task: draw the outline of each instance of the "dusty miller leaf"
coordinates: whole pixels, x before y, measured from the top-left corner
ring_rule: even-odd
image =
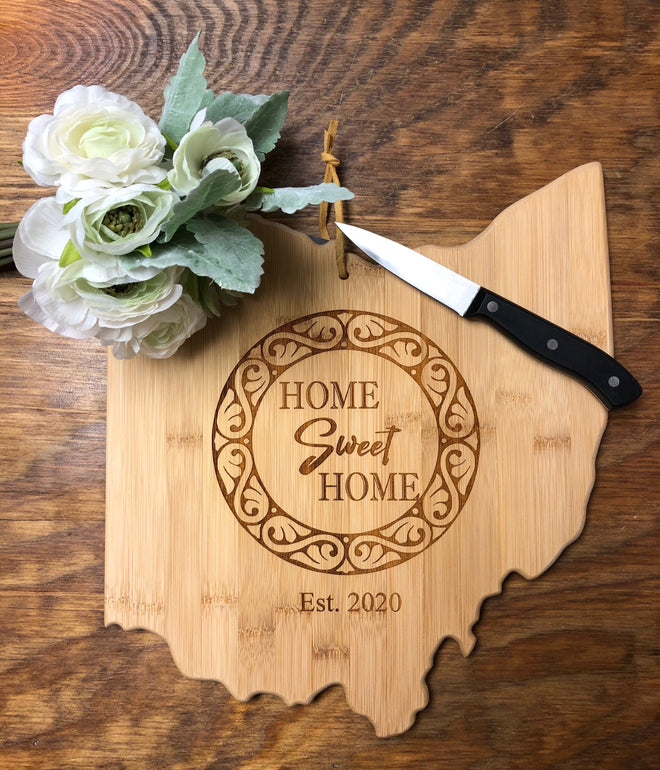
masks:
[[[136,253],[119,258],[126,267],[149,266],[160,268],[178,266],[187,268],[196,275],[209,278],[226,292],[253,293],[259,284],[263,269],[263,243],[246,229],[232,220],[218,216],[212,220],[208,219],[191,220],[175,239],[165,244],[154,244],[151,258]]]
[[[198,186],[185,198],[175,204],[171,214],[162,227],[163,234],[160,240],[166,242],[170,240],[178,229],[200,211],[219,202],[228,195],[237,190],[241,184],[241,179],[237,170],[228,159],[219,158],[216,162],[223,165],[203,178]]]
[[[245,123],[245,128],[254,145],[255,152],[260,160],[264,159],[266,154],[274,148],[280,136],[280,132],[285,120],[289,95],[286,90],[268,97],[255,111]]]
[[[291,214],[308,205],[317,205],[324,201],[332,203],[342,200],[348,200],[354,197],[349,190],[331,183],[323,183],[307,187],[294,187],[276,188],[271,191],[258,190],[253,193],[247,198],[244,204],[248,211],[260,210],[266,213],[282,209],[283,213]]]
[[[209,317],[220,316],[225,307],[236,305],[244,294],[239,292],[222,289],[208,277],[195,275],[188,268],[181,279],[185,290]]]
[[[206,118],[214,123],[226,117],[231,117],[243,124],[252,117],[259,107],[267,101],[271,97],[264,95],[235,94],[230,92],[225,92],[216,96],[207,109]]]
[[[246,228],[227,218],[193,220],[187,224],[187,229],[194,234],[196,241],[205,248],[207,253],[217,266],[214,275],[210,276],[222,289],[244,293],[253,293],[258,286],[263,272],[263,243]]]
[[[213,98],[213,94],[207,88],[207,82],[203,75],[206,62],[198,47],[199,32],[181,58],[177,72],[171,79],[165,89],[165,101],[159,127],[162,133],[178,144],[183,136],[187,133],[191,122],[196,113],[203,107],[208,105]]]

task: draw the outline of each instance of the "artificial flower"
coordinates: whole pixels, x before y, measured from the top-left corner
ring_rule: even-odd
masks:
[[[139,353],[150,358],[168,358],[193,334],[205,326],[207,321],[207,316],[200,306],[187,294],[182,294],[178,301],[165,310],[153,315],[140,324],[118,330],[118,334],[110,334],[105,330],[99,337],[103,344],[112,344],[113,355],[120,359],[131,358]]]
[[[70,238],[68,229],[65,225],[61,205],[53,197],[40,199],[28,209],[19,223],[13,244],[13,256],[16,267],[25,277],[36,278],[40,267],[48,261],[58,262],[65,247]]]
[[[353,194],[330,182],[303,188],[256,188],[263,158],[275,147],[286,113],[288,94],[285,90],[272,96],[210,92],[199,65],[205,63],[194,39],[165,90],[165,99],[158,127],[134,102],[98,86],[77,86],[59,95],[52,115],[42,115],[31,122],[24,144],[23,166],[38,184],[58,187],[54,197],[38,200],[24,215],[14,234],[13,255],[17,269],[33,280],[32,289],[18,300],[23,312],[53,332],[79,339],[96,337],[119,358],[129,358],[139,353],[156,359],[171,356],[188,337],[243,296],[257,290],[262,272],[264,244],[249,231],[241,215],[248,211],[280,209],[290,213],[310,204],[348,200]]]
[[[148,280],[132,281],[126,277],[120,282],[94,283],[84,277],[84,260],[79,260],[63,268],[55,261],[45,262],[39,269],[31,290],[19,299],[19,305],[26,314],[50,330],[62,335],[79,339],[97,336],[112,336],[114,330],[128,329],[171,307],[181,296],[183,289],[178,279],[183,269],[176,267],[160,270]]]
[[[136,103],[123,96],[111,92],[100,86],[76,86],[61,94],[56,101],[52,115],[42,115],[31,121],[23,147],[23,167],[39,185],[61,187],[57,200],[78,197],[94,189],[139,183],[156,184],[164,179],[167,171],[161,165],[165,147],[165,140],[154,121],[146,115]]]
[[[240,178],[237,188],[221,200],[216,205],[231,205],[243,200],[256,188],[261,166],[254,149],[253,143],[242,124],[229,116],[214,123],[205,120],[206,109],[197,114],[191,124],[191,129],[182,139],[174,154],[172,161],[173,168],[168,174],[168,179],[173,189],[182,195],[187,195],[196,188],[204,177],[219,169],[235,169]]]
[[[72,242],[81,257],[95,262],[107,255],[117,256],[128,254],[141,248],[156,239],[162,225],[169,215],[178,198],[173,192],[151,185],[136,184],[130,186],[97,192],[92,196],[80,199],[64,216],[64,223],[69,226]]]
[[[39,200],[29,208],[20,222],[14,239],[13,254],[17,269],[24,275],[31,278],[36,278],[42,265],[49,262],[59,263],[74,239],[78,242],[84,241],[84,234],[79,239],[76,234],[77,215],[63,214],[62,206],[52,197]],[[118,257],[82,247],[85,252],[93,257],[82,261],[78,268],[84,278],[99,285],[144,280],[149,279],[159,272],[159,268],[146,264],[126,262]],[[75,245],[72,250],[77,251]]]

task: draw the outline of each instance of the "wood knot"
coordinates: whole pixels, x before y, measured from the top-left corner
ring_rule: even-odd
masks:
[[[544,436],[538,435],[534,437],[534,450],[541,450],[564,449],[570,449],[571,445],[571,435]]]
[[[350,657],[350,653],[347,647],[336,645],[330,646],[314,646],[312,650],[312,657],[319,659],[346,659]]]
[[[167,444],[184,447],[201,443],[203,437],[201,433],[193,432],[180,432],[182,433],[173,432],[167,434],[166,438]]]

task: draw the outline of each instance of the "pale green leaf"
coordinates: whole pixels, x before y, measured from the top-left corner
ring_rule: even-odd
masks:
[[[148,258],[134,254],[118,258],[128,267],[147,265],[160,268],[179,266],[187,268],[196,275],[209,278],[222,289],[227,292],[253,293],[260,281],[263,262],[263,243],[245,228],[225,217],[218,217],[213,219],[193,220],[171,241],[165,244],[154,244],[152,257]]]
[[[308,205],[317,205],[324,201],[331,203],[353,199],[353,194],[349,190],[331,183],[323,183],[307,187],[294,187],[276,188],[268,193],[264,187],[260,191],[255,190],[246,200],[244,204],[249,211],[261,210],[266,213],[278,210],[290,214]]]
[[[186,197],[174,205],[171,215],[164,224],[162,230],[163,234],[160,240],[165,242],[170,240],[178,229],[200,211],[219,202],[224,198],[239,189],[241,182],[240,176],[233,164],[227,159],[218,158],[215,162],[221,166],[203,178],[198,186]]]
[[[205,67],[205,59],[198,47],[199,32],[181,58],[177,72],[170,80],[164,91],[165,101],[159,126],[163,135],[167,137],[168,142],[180,143],[181,139],[188,131],[191,122],[196,113],[203,107],[208,105],[213,98],[213,94],[207,90],[207,83],[203,74]]]
[[[209,317],[220,316],[225,307],[234,306],[243,295],[241,292],[229,291],[221,288],[208,277],[196,275],[187,269],[181,279],[185,290]]]
[[[225,92],[216,96],[207,109],[206,118],[214,123],[226,117],[231,117],[243,124],[252,117],[259,107],[265,103],[270,97],[263,95],[236,94],[229,92]]]
[[[259,159],[263,160],[266,154],[274,148],[280,136],[280,132],[285,120],[289,95],[286,90],[271,96],[259,106],[245,123],[245,128],[253,143],[255,151]]]
[[[206,249],[206,254],[214,262],[214,274],[200,273],[210,277],[224,290],[252,294],[259,284],[263,269],[263,243],[246,228],[227,218],[207,218],[188,222],[187,229],[194,234],[196,241]]]

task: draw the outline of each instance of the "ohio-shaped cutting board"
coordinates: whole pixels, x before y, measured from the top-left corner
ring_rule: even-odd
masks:
[[[499,592],[504,577],[513,570],[530,579],[542,573],[581,531],[595,472],[594,462],[608,412],[580,383],[532,358],[484,323],[464,320],[390,274],[356,256],[350,258],[348,280],[337,278],[332,243],[319,247],[303,234],[255,218],[251,225],[266,245],[265,275],[259,290],[194,337],[170,360],[109,361],[108,381],[105,623],[152,630],[166,638],[177,665],[187,677],[219,680],[241,701],[261,691],[279,694],[287,703],[307,703],[328,684],[342,683],[350,707],[369,718],[382,737],[406,731],[429,698],[424,679],[440,641],[454,637],[466,656],[476,642],[472,632],[483,598]],[[613,353],[606,225],[601,167],[594,162],[574,170],[504,210],[481,235],[462,247],[424,247],[423,253]]]

